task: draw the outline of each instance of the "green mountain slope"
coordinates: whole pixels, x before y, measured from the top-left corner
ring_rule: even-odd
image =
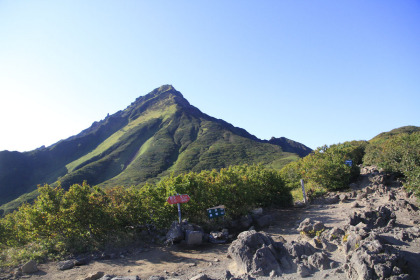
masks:
[[[383,141],[393,137],[394,136],[405,133],[410,134],[420,131],[420,127],[414,126],[402,126],[404,127],[400,127],[387,132],[384,132],[379,134],[370,140],[369,139],[370,142]]]
[[[51,146],[24,153],[4,151],[0,153],[0,204],[6,203],[22,195],[35,190],[37,184],[60,182],[65,189],[72,184],[86,181],[92,185],[99,185],[105,187],[119,185],[128,186],[140,184],[150,180],[154,181],[173,172],[177,173],[207,169],[217,169],[231,165],[247,163],[259,163],[278,169],[287,163],[311,152],[306,146],[285,138],[280,141],[271,141],[260,140],[243,129],[235,127],[225,121],[208,116],[193,106],[177,91],[170,85],[159,87],[145,96],[140,97],[124,110],[109,116],[77,135],[61,141]],[[23,198],[11,204],[1,207],[5,209],[14,208]],[[25,195],[25,200],[36,195],[36,191],[29,195]]]

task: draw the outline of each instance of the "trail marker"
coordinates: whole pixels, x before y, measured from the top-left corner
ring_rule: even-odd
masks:
[[[221,205],[207,209],[207,214],[210,219],[223,216],[225,215],[225,207],[224,205]]]
[[[175,195],[168,197],[167,202],[170,204],[174,204],[185,203],[189,201],[190,199],[189,195],[185,194],[179,195]]]
[[[168,197],[167,202],[170,204],[177,204],[178,209],[179,223],[180,225],[182,220],[181,215],[181,209],[180,205],[181,203],[185,203],[189,201],[190,199],[189,195],[185,194],[180,195],[178,194],[176,195],[175,195]]]

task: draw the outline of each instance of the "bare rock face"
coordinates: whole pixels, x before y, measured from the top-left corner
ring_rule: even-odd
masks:
[[[272,238],[262,233],[252,230],[250,231],[246,231],[239,234],[237,239],[232,243],[228,249],[228,254],[236,264],[241,271],[245,273],[249,273],[261,276],[266,275],[268,276],[273,270],[276,275],[280,275],[282,272],[281,264],[277,261],[276,256],[281,254],[282,249],[282,245],[273,241]]]
[[[228,256],[235,262],[241,273],[246,273],[255,276],[279,276],[285,273],[290,273],[297,272],[302,277],[307,277],[317,270],[322,270],[331,268],[332,262],[326,254],[322,252],[318,252],[309,242],[292,242],[289,244],[284,244],[281,242],[274,242],[271,238],[264,233],[260,233],[253,230],[242,232],[228,249]]]

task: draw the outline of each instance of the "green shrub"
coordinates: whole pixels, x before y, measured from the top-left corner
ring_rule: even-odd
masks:
[[[278,171],[266,169],[259,165],[244,165],[221,169],[220,172],[213,170],[167,177],[155,186],[147,184],[141,187],[123,188],[119,187],[103,190],[97,187],[91,187],[85,183],[72,185],[66,192],[60,186],[54,187],[46,185],[38,187],[39,195],[32,205],[24,204],[18,210],[0,219],[0,265],[13,265],[19,260],[35,259],[49,259],[71,253],[79,253],[137,240],[137,231],[153,227],[160,229],[167,228],[177,217],[177,207],[166,202],[167,198],[174,194],[187,194],[192,198],[189,202],[182,205],[183,217],[195,223],[205,224],[209,222],[205,209],[219,205],[225,205],[227,210],[226,218],[230,219],[245,214],[255,207],[278,206],[288,205],[291,201],[291,196]]]
[[[300,187],[300,179],[304,179],[306,188],[309,194],[322,193],[328,190],[334,190],[346,188],[352,180],[355,180],[360,173],[360,168],[356,165],[361,163],[367,143],[363,141],[353,141],[335,145],[320,147],[312,153],[298,161],[290,163],[283,168],[280,173],[287,187],[291,189],[296,189]],[[345,160],[352,160],[353,165],[349,166],[345,164]]]
[[[376,165],[388,172],[394,172],[403,176],[405,180],[405,187],[410,190],[414,191],[419,198],[420,196],[420,132],[414,132],[410,134],[408,133],[394,134],[385,138],[379,138],[375,140],[368,146],[363,160],[365,165]]]

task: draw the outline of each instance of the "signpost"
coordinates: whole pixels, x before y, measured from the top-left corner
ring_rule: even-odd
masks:
[[[190,199],[190,197],[186,194],[181,194],[183,195],[176,194],[178,195],[175,195],[168,197],[167,202],[170,204],[177,204],[178,209],[179,223],[180,225],[182,220],[181,215],[181,209],[180,205],[181,203],[185,203],[189,201]]]
[[[347,165],[350,167],[352,167],[353,161],[351,160],[346,160],[345,163]]]
[[[221,205],[207,209],[207,212],[208,216],[210,219],[223,216],[225,215],[225,207],[224,205]]]

